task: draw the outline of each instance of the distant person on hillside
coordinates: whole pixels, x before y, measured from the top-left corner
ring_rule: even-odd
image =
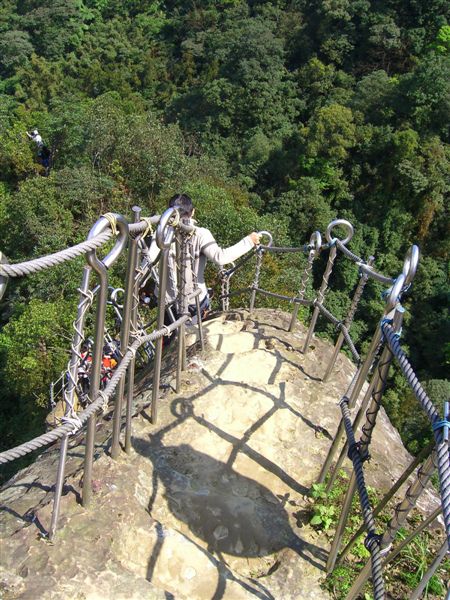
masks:
[[[194,277],[197,281],[198,287],[201,291],[199,296],[201,313],[203,317],[210,307],[210,300],[204,276],[207,259],[221,266],[235,261],[260,243],[260,234],[252,232],[236,244],[227,248],[221,248],[215,240],[212,234],[208,229],[195,226],[194,234],[188,239],[188,250],[193,258],[193,265]],[[169,206],[178,209],[181,219],[188,219],[190,225],[195,225],[194,216],[195,210],[192,199],[186,194],[176,194],[169,201]],[[168,265],[168,277],[166,301],[171,302],[175,301],[178,293],[177,282],[177,274],[175,244],[172,244],[169,254]],[[188,296],[188,309],[194,323],[198,320],[194,294],[195,289],[195,282],[192,277],[190,269],[187,269],[186,291]],[[159,250],[154,239],[149,250],[149,258],[152,263],[157,259]],[[176,307],[176,315],[179,307]]]
[[[30,134],[27,130],[26,134],[32,141],[36,143],[39,152],[39,150],[44,146],[42,138],[37,129],[34,129]]]
[[[48,147],[44,143],[40,134],[37,129],[33,129],[31,133],[26,132],[27,136],[36,144],[37,150],[37,155],[45,171],[45,176],[48,176],[50,172],[51,153]]]

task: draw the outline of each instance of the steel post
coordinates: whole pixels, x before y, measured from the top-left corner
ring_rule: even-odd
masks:
[[[380,404],[381,396],[384,390],[386,379],[393,356],[388,347],[386,347],[383,352],[378,364],[378,377],[372,393],[372,400],[366,414],[366,423],[363,429],[360,444],[359,453],[362,460],[367,455],[373,429],[375,425]],[[342,537],[348,518],[349,510],[343,510],[338,524],[327,564],[328,573],[332,571],[335,565]],[[350,507],[356,487],[356,477],[354,469],[344,503],[344,507]],[[401,328],[402,315],[401,311],[396,311],[394,318],[393,326],[397,332]]]
[[[256,296],[256,290],[259,286],[259,282],[261,267],[262,266],[263,252],[261,248],[258,248],[256,252],[256,258],[255,275],[253,283],[249,306],[249,312],[252,313],[254,309],[255,302]]]
[[[353,423],[353,429],[356,434],[371,398],[374,387],[377,383],[378,379],[378,372],[376,371],[373,376],[357,414]],[[338,472],[346,457],[348,448],[348,442],[346,439],[342,448],[341,447],[341,452],[336,463],[333,473],[332,473],[327,485],[327,492],[330,490],[336,478]],[[344,423],[342,419],[342,427]]]
[[[358,377],[349,400],[349,408],[352,409],[356,404],[357,400],[371,368],[379,347],[381,340],[381,328],[379,324],[376,329],[370,346],[365,359],[359,370]]]
[[[181,375],[183,368],[183,340],[180,329],[178,327],[177,336],[177,352],[176,375],[176,393],[179,393],[181,389]],[[176,255],[177,263],[179,266],[180,276],[178,279],[178,302],[180,313],[181,315],[181,310],[184,276],[182,271],[181,254],[181,245],[183,241],[180,236],[176,236]]]
[[[334,244],[330,250],[327,264],[323,275],[321,287],[318,292],[317,299],[318,304],[322,304],[328,285],[328,281],[332,271],[337,252],[337,248]],[[311,340],[313,336],[319,313],[319,307],[316,305],[313,313],[303,349],[305,355],[308,351]]]
[[[350,306],[349,311],[344,321],[344,326],[349,330],[351,325],[360,300],[368,279],[368,275],[362,272]],[[341,331],[336,342],[333,353],[322,380],[324,383],[328,380],[344,341],[344,333]],[[367,263],[370,267],[373,263],[374,259],[372,255]]]
[[[95,400],[98,394],[100,387],[100,383],[105,325],[106,302],[108,295],[108,280],[106,267],[99,260],[95,270],[99,280],[99,288],[96,300],[96,315],[94,340],[92,366],[90,376],[90,380],[89,397],[91,402]],[[88,420],[85,447],[84,470],[82,496],[83,506],[88,506],[91,500],[92,484],[92,467],[94,452],[96,421],[96,416],[94,413]]]
[[[136,238],[130,237],[128,249],[128,256],[126,274],[125,293],[122,316],[120,339],[120,347],[123,356],[129,344],[130,328],[130,321],[133,302],[134,285],[137,260],[137,253],[139,242]],[[113,429],[111,451],[111,455],[113,459],[117,459],[120,453],[120,435],[122,416],[122,399],[124,394],[125,384],[125,373],[119,383],[115,396],[115,405],[113,419]],[[140,220],[141,209],[136,206],[132,206],[133,222],[137,224]]]
[[[356,476],[354,470],[351,475],[346,495],[342,507],[338,524],[337,525],[326,567],[327,573],[332,572],[334,568],[341,541],[345,528],[351,508],[352,502],[356,488]]]
[[[166,302],[166,295],[168,268],[168,261],[169,247],[161,251],[159,270],[159,290],[157,316],[157,330],[163,329],[164,324],[164,318]],[[152,399],[151,410],[151,420],[153,424],[157,424],[158,405],[160,378],[161,363],[162,359],[163,337],[159,337],[156,341],[155,357],[153,371]]]
[[[306,293],[307,286],[312,270],[314,260],[320,253],[322,245],[322,238],[319,231],[315,231],[310,237],[309,246],[310,249],[308,255],[307,263],[301,281],[297,297],[302,300],[303,300]],[[289,331],[292,332],[295,326],[300,305],[300,303],[294,303],[294,306],[289,327]]]
[[[425,574],[424,574],[420,583],[410,596],[409,600],[419,600],[421,597],[431,578],[433,576],[448,552],[448,545],[446,541],[444,542],[432,563]]]
[[[416,481],[408,488],[404,500],[396,507],[394,516],[389,524],[387,529],[381,540],[380,545],[381,550],[387,549],[393,541],[398,530],[404,524],[409,513],[415,506],[419,497],[432,475],[436,467],[435,462],[436,456],[434,452],[425,462],[419,471]],[[356,579],[345,600],[353,600],[358,597],[370,575],[371,568],[369,561],[363,568]]]
[[[341,418],[331,446],[318,478],[317,483],[323,483],[329,471],[336,454],[345,431],[343,418]],[[340,467],[346,454],[347,442],[345,442],[338,460],[327,484],[327,492],[332,487]],[[366,397],[370,399],[371,394],[374,382],[374,377],[372,380],[366,393]],[[351,394],[350,388],[347,393]]]
[[[198,294],[195,299],[196,304],[197,316],[197,321],[199,338],[201,350],[203,352],[205,348],[204,345],[203,327],[202,322],[202,317],[200,305],[200,300]]]
[[[125,439],[125,451],[128,455],[131,451],[132,416],[132,412],[134,393],[134,384],[136,359],[133,355],[128,368],[127,391],[126,420]],[[131,314],[131,332],[136,332],[138,315],[140,279],[137,275],[134,280],[133,303]],[[137,256],[137,264],[139,264],[139,256],[140,250],[138,247]]]
[[[65,416],[71,416],[74,395],[78,372],[81,345],[84,335],[84,331],[85,317],[90,300],[88,294],[91,269],[87,264],[84,268],[80,290],[80,297],[77,309],[77,317],[73,324],[74,328],[74,334],[72,344],[71,358],[68,367],[68,382],[67,389],[64,390],[65,412]],[[58,465],[57,478],[55,488],[52,515],[49,536],[51,540],[56,532],[59,517],[61,496],[65,478],[65,466],[68,444],[68,436],[64,436],[61,441],[60,454]]]
[[[121,215],[113,214],[113,218],[119,234],[114,247],[103,260],[98,260],[95,249],[86,253],[86,259],[88,263],[96,273],[99,281],[98,291],[96,301],[96,315],[92,367],[91,371],[89,397],[92,402],[97,398],[100,386],[103,344],[105,329],[106,306],[108,297],[108,281],[107,270],[120,255],[126,244],[128,237],[128,224]],[[95,414],[88,419],[85,449],[83,484],[82,498],[84,507],[90,503],[92,490],[92,467],[94,451],[96,420]],[[88,236],[88,240],[102,232],[111,224],[105,217],[101,217],[92,228]]]
[[[54,499],[52,513],[51,523],[48,536],[50,540],[53,540],[57,527],[59,516],[61,499],[65,476],[65,464],[68,446],[68,437],[66,434],[61,440],[59,460],[56,484],[55,485]]]
[[[69,414],[73,405],[73,399],[77,381],[80,358],[80,351],[84,336],[84,328],[87,310],[91,306],[93,295],[89,296],[89,287],[90,277],[92,269],[89,265],[85,265],[83,272],[81,285],[79,290],[80,294],[79,302],[77,308],[77,317],[73,324],[74,332],[71,350],[71,356],[68,368],[68,377],[67,388],[64,395],[65,403],[65,415]]]
[[[374,518],[380,513],[400,488],[407,480],[411,474],[415,471],[416,467],[429,455],[433,448],[433,444],[430,444],[421,451],[407,467],[395,483],[373,510],[373,514]],[[354,534],[338,557],[337,564],[340,564],[359,538],[364,532],[366,528],[363,522],[358,531]],[[437,514],[429,521],[425,521],[416,532],[413,537],[422,531],[443,509],[439,507]],[[389,562],[391,560],[390,556],[388,560]]]

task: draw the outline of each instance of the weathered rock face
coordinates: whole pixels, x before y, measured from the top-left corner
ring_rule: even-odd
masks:
[[[213,598],[316,599],[329,597],[320,587],[329,544],[302,522],[301,515],[307,503],[306,495],[320,470],[341,416],[337,402],[347,388],[355,368],[344,355],[340,355],[329,384],[320,381],[333,347],[317,338],[307,356],[300,353],[305,332],[301,326],[292,334],[286,332],[290,317],[280,312],[260,310],[251,315],[236,312],[233,320],[220,317],[206,323],[207,351],[199,354],[192,345],[180,393],[169,392],[160,400],[158,425],[152,425],[144,412],[133,421],[133,453],[114,462],[101,446],[94,466],[93,503],[86,509],[79,504],[82,446],[72,447],[58,533],[53,544],[38,535],[49,526],[51,515],[51,490],[56,472],[57,452],[49,452],[15,478],[0,496],[4,511],[1,534],[0,598],[106,600],[167,598],[206,599]],[[384,490],[399,476],[410,459],[383,411],[374,439],[369,482]],[[141,379],[137,399],[144,402],[150,394],[151,379]]]

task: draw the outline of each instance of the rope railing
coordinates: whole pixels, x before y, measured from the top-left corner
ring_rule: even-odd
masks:
[[[254,309],[256,294],[293,304],[290,331],[294,327],[300,305],[311,308],[313,312],[303,351],[308,351],[318,317],[322,316],[335,327],[339,335],[323,380],[331,373],[342,344],[346,343],[358,367],[348,389],[340,402],[342,418],[337,435],[319,478],[324,480],[341,437],[344,433],[353,471],[328,560],[327,571],[334,568],[354,495],[358,491],[367,538],[365,544],[371,555],[370,565],[365,567],[349,592],[348,599],[356,598],[371,572],[376,600],[384,599],[383,563],[386,551],[430,477],[436,460],[441,487],[442,507],[447,535],[447,544],[450,549],[450,458],[448,445],[449,413],[447,404],[442,419],[420,384],[398,340],[402,309],[400,304],[401,296],[409,287],[417,269],[418,249],[414,245],[406,256],[401,274],[393,279],[373,269],[373,256],[365,261],[346,247],[354,233],[349,221],[335,220],[327,227],[324,244],[320,232],[314,232],[308,243],[297,248],[273,246],[271,233],[263,232],[270,240],[267,245],[260,244],[222,272],[222,308],[227,309],[231,297],[250,293],[250,313]],[[177,332],[176,390],[180,390],[180,378],[186,364],[185,328],[188,319],[187,272],[191,270],[195,292],[189,294],[189,300],[195,299],[198,315],[199,340],[204,347],[199,298],[200,291],[194,269],[194,258],[188,242],[196,228],[182,221],[177,210],[170,208],[162,215],[140,218],[140,208],[134,207],[134,223],[128,223],[119,215],[109,213],[100,218],[91,230],[86,241],[56,253],[17,264],[0,263],[0,278],[16,277],[32,274],[84,255],[88,264],[84,270],[67,378],[67,386],[63,385],[66,410],[61,424],[50,431],[14,448],[0,453],[0,466],[61,440],[61,445],[50,537],[56,532],[61,497],[68,440],[86,429],[83,504],[89,504],[96,415],[108,409],[115,393],[111,454],[115,459],[120,451],[119,440],[126,373],[128,377],[126,409],[125,450],[129,453],[131,446],[131,413],[136,352],[147,344],[152,344],[153,373],[151,420],[156,423],[162,358],[162,338]],[[436,441],[435,453],[422,467],[418,479],[408,490],[404,501],[400,503],[385,535],[377,535],[375,527],[375,514],[371,507],[365,481],[364,468],[377,419],[390,365],[395,358],[416,397],[430,420]],[[121,359],[104,389],[99,389],[101,352],[105,331],[105,311],[109,269],[125,249],[128,241],[128,262],[123,305],[115,305],[121,324]],[[363,362],[351,336],[350,328],[369,277],[389,287],[384,296],[386,304],[383,317],[377,327],[370,347]],[[259,285],[266,254],[306,254],[307,258],[297,291],[290,295],[264,289]],[[338,319],[325,305],[329,281],[338,256],[351,260],[359,270],[360,277],[346,316]],[[98,296],[90,394],[90,403],[78,414],[73,403],[80,360],[80,345],[84,337],[84,322],[95,292]],[[143,327],[138,325],[139,288],[150,277],[157,277],[158,290],[157,319]],[[178,293],[176,300],[167,301],[168,253],[172,244],[176,244]],[[230,291],[230,278],[254,257],[256,261],[253,281],[246,287]],[[314,262],[325,250],[329,253],[319,289],[308,298],[308,290]],[[374,362],[376,367],[356,419],[352,423],[351,412]],[[149,258],[148,249],[142,238],[150,234],[159,247],[158,268]],[[99,261],[95,251],[114,237],[116,241],[107,256]],[[93,290],[88,283],[91,270],[97,274],[98,284]],[[169,325],[164,324],[165,311],[178,311]],[[333,235],[335,227],[344,227],[346,238],[340,239]],[[357,442],[357,431],[365,412],[361,438]],[[0,294],[5,291],[6,283],[0,279]],[[156,329],[149,333],[144,333],[155,321]],[[152,225],[158,225],[155,234]]]
[[[370,256],[367,262],[349,250],[346,246],[353,232],[351,226],[344,221],[340,221],[347,229],[348,237],[343,240],[331,237],[332,230],[337,224],[330,224],[327,230],[327,244],[318,244],[316,256],[324,250],[330,250],[330,255],[316,299],[305,299],[306,286],[315,256],[312,243],[296,249],[300,252],[310,252],[300,291],[296,297],[263,289],[258,285],[264,251],[279,254],[295,252],[293,248],[262,247],[258,258],[253,285],[231,292],[227,281],[226,293],[222,293],[221,298],[229,298],[238,293],[251,292],[250,312],[253,308],[255,294],[286,301],[295,305],[290,330],[292,331],[299,305],[314,307],[314,313],[304,348],[305,353],[315,327],[315,321],[320,313],[340,331],[333,356],[328,366],[324,379],[330,374],[343,341],[345,341],[354,359],[359,366],[348,392],[341,401],[342,427],[337,433],[346,432],[348,455],[353,464],[353,474],[343,506],[339,523],[327,566],[329,572],[334,569],[337,555],[347,521],[354,492],[358,490],[367,538],[365,544],[371,555],[371,566],[365,568],[365,582],[371,570],[375,600],[382,600],[385,596],[382,570],[384,562],[381,557],[386,551],[386,539],[375,532],[374,513],[370,504],[364,477],[363,463],[368,457],[368,451],[387,378],[389,366],[395,355],[409,383],[432,422],[436,440],[436,457],[441,485],[442,507],[449,545],[450,477],[448,434],[450,427],[448,407],[442,421],[427,400],[425,393],[412,373],[412,369],[399,348],[398,335],[391,327],[392,314],[398,314],[400,323],[402,309],[400,303],[401,295],[408,290],[416,272],[418,261],[418,249],[413,245],[406,256],[401,274],[395,278],[386,276],[373,268],[374,257]],[[368,354],[363,364],[349,331],[366,284],[369,278],[390,287],[384,294],[386,305],[384,316],[379,325]],[[352,261],[359,270],[360,279],[346,317],[341,321],[323,305],[328,283],[338,251]],[[378,361],[378,371],[366,399],[366,422],[362,427],[363,434],[360,442],[356,442],[355,427],[352,423],[350,410],[355,404],[371,365],[380,349],[380,341],[388,344]],[[415,503],[423,485],[410,492],[405,502]],[[346,600],[354,599],[363,587],[355,583]],[[404,519],[390,526],[392,537]],[[233,274],[242,266],[243,262],[232,267]],[[322,482],[326,472],[320,474]],[[364,415],[360,411],[358,421]]]
[[[190,319],[188,316],[182,316],[173,323],[140,338],[135,341],[127,350],[109,382],[104,389],[88,407],[78,414],[78,421],[70,421],[58,426],[54,429],[16,447],[0,453],[0,465],[13,461],[39,449],[46,447],[59,440],[65,435],[75,435],[80,431],[90,417],[102,408],[107,400],[109,400],[126,371],[129,364],[140,346],[148,342],[152,342],[169,335],[183,323]]]
[[[0,276],[4,276],[13,278],[27,276],[52,267],[59,265],[83,255],[90,251],[98,249],[106,243],[113,235],[113,231],[110,229],[101,233],[90,239],[58,252],[54,253],[28,261],[12,264],[6,263],[0,263]],[[129,225],[130,233],[137,234],[145,231],[148,227],[148,221],[143,221],[136,224]],[[159,222],[160,216],[149,217],[149,221],[155,224]]]
[[[442,420],[437,410],[420,383],[406,355],[401,348],[398,338],[389,323],[382,323],[382,332],[391,351],[394,355],[406,380],[425,413],[430,421],[436,443],[437,463],[440,486],[440,492],[442,500],[442,508],[447,536],[448,548],[450,552],[450,465],[449,442],[448,432],[450,425],[448,410],[448,403],[446,403],[445,413]]]

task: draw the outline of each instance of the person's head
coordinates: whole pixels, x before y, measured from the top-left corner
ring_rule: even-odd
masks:
[[[35,129],[32,131],[32,135],[35,136],[39,135],[39,133],[37,129]]]
[[[169,207],[178,209],[180,214],[181,218],[191,218],[194,212],[194,208],[192,200],[187,194],[176,194],[170,198],[169,203]]]

